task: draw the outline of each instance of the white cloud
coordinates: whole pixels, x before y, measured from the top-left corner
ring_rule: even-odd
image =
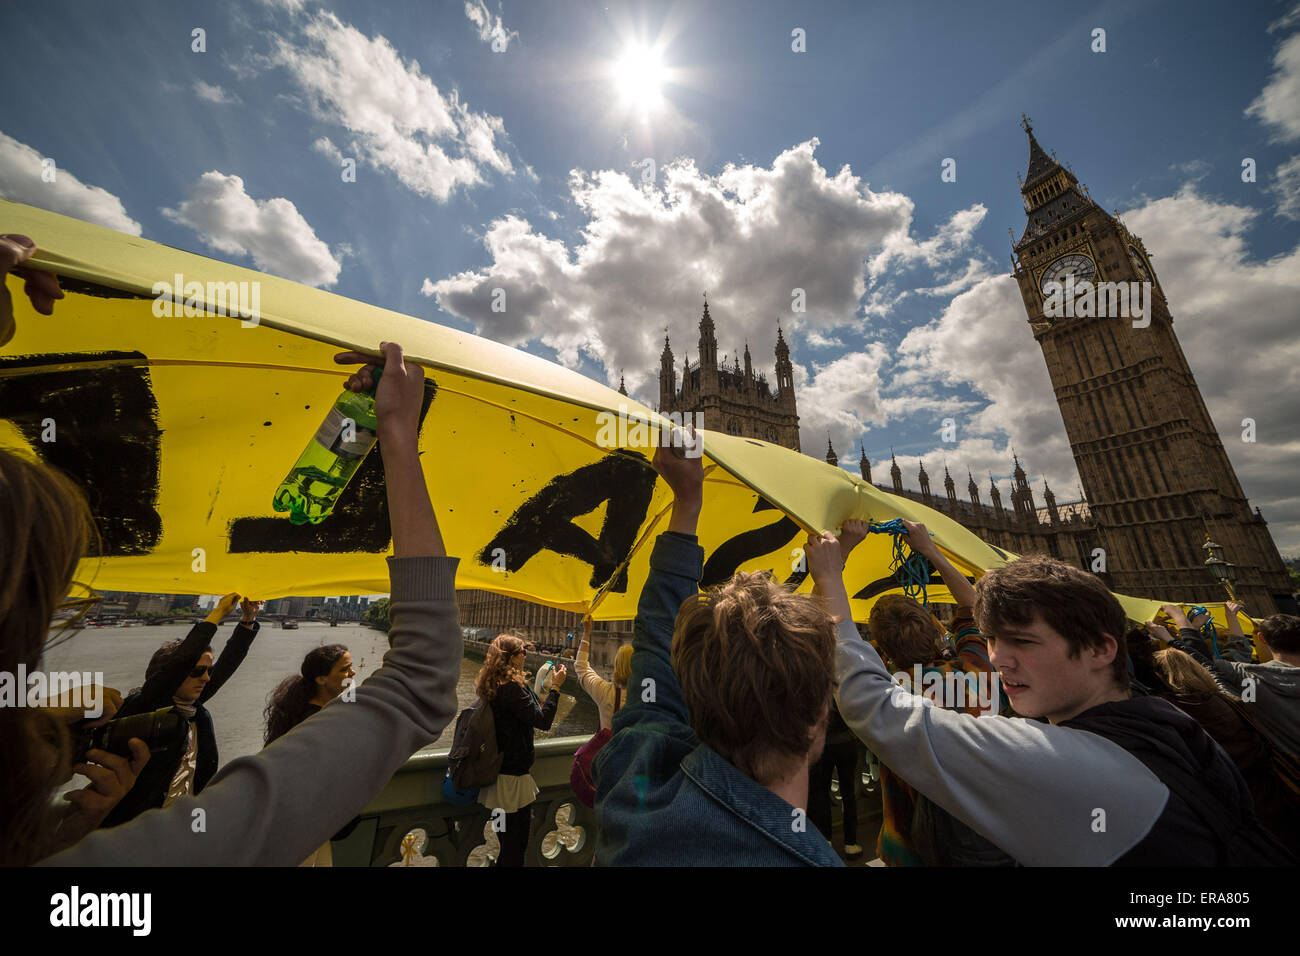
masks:
[[[889,359],[886,350],[881,343],[870,343],[863,351],[851,352],[824,364],[814,364],[815,376],[810,377],[802,366],[796,366],[795,382],[797,403],[800,415],[800,444],[805,453],[815,454],[823,447],[829,433],[842,458],[870,427],[884,425],[887,421],[880,394],[881,371]]]
[[[341,164],[344,157],[342,153],[328,137],[321,137],[313,142],[312,148],[331,159],[336,165]]]
[[[0,132],[0,197],[138,236],[142,233],[142,225],[128,216],[120,199],[102,188],[83,183],[74,175],[58,166],[58,157],[46,157],[29,146]],[[53,182],[43,180],[43,159],[54,159]]]
[[[1246,114],[1273,128],[1275,139],[1286,142],[1300,139],[1300,31],[1285,39],[1276,51],[1273,62],[1274,70],[1263,90],[1246,110]]]
[[[194,89],[199,98],[215,104],[233,104],[241,102],[238,97],[226,91],[218,85],[212,85],[197,79],[194,84]]]
[[[700,172],[689,159],[662,166],[655,184],[641,184],[620,171],[571,172],[570,197],[587,222],[573,247],[541,234],[517,215],[492,221],[483,239],[491,260],[486,268],[423,283],[422,293],[434,296],[443,310],[471,321],[481,333],[513,345],[538,340],[557,350],[563,363],[576,366],[582,351],[605,366],[607,381],[617,383],[617,369],[626,369],[629,391],[656,377],[665,326],[671,334],[677,361],[696,348],[702,293],[707,290],[722,352],[729,353],[747,340],[759,366],[771,370],[777,320],[797,320],[802,335],[860,323],[856,313],[865,290],[863,261],[905,233],[911,225],[912,202],[898,193],[874,193],[845,166],[833,177],[815,160],[816,139],[786,149],[769,167],[728,165],[717,176]],[[792,289],[804,289],[807,312],[792,315]],[[493,288],[506,289],[506,312],[491,311]]]
[[[1276,169],[1269,185],[1269,192],[1277,198],[1276,214],[1294,220],[1300,221],[1300,155],[1296,155]]]
[[[464,9],[465,15],[478,29],[480,41],[490,43],[494,40],[498,40],[498,45],[508,49],[509,42],[518,37],[518,31],[507,31],[504,26],[502,14],[498,3],[498,15],[494,18],[488,9],[485,0],[467,0]]]
[[[804,344],[816,348],[844,348],[844,342],[836,336],[828,335],[817,329],[810,329],[802,336]]]
[[[1154,201],[1124,214],[1125,221],[1155,254],[1158,277],[1167,291],[1178,337],[1245,492],[1263,511],[1281,551],[1300,552],[1300,497],[1296,490],[1295,469],[1300,443],[1300,339],[1296,334],[1300,297],[1300,245],[1264,261],[1250,257],[1244,238],[1258,214],[1251,208],[1213,201],[1186,187],[1175,196]],[[1258,441],[1243,443],[1241,420],[1247,416],[1257,420]]]
[[[482,184],[484,167],[509,176],[515,171],[501,144],[507,137],[500,117],[474,112],[461,102],[457,91],[446,95],[422,72],[418,61],[404,62],[385,36],[368,37],[330,13],[319,13],[302,28],[302,43],[276,36],[276,56],[257,59],[262,66],[283,66],[306,95],[312,111],[319,120],[344,126],[353,136],[359,159],[393,174],[403,185],[420,195],[446,202],[456,188]]]
[[[189,190],[188,198],[176,208],[164,208],[161,213],[170,220],[194,229],[206,244],[223,253],[250,256],[259,270],[313,286],[328,287],[337,283],[341,264],[290,201],[284,198],[257,200],[248,195],[241,177],[210,171],[203,174]]]
[[[1029,455],[1028,468],[1045,474],[1057,488],[1074,486],[1076,470],[1040,347],[1033,340],[1015,280],[1002,276],[989,277],[952,299],[938,319],[910,331],[899,347],[901,371],[891,382],[900,411],[928,398],[934,402],[934,384],[967,385],[989,402],[979,411],[953,403],[932,409],[935,435],[933,447],[911,457],[927,460],[934,485],[933,463],[946,455],[952,467],[969,467],[1006,475],[1012,467],[1008,450],[997,453],[989,439],[1005,439]],[[955,419],[957,443],[944,445],[938,435],[943,417]],[[905,485],[915,488],[915,481],[904,468]]]
[[[975,233],[988,211],[982,203],[966,209],[958,211],[930,239],[917,242],[908,231],[893,234],[870,263],[872,274],[880,274],[900,265],[921,262],[933,268],[944,265],[969,247]]]

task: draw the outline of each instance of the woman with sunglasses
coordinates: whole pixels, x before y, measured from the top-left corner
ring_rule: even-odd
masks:
[[[113,827],[129,821],[148,808],[165,807],[181,797],[198,795],[218,769],[218,753],[213,721],[204,704],[216,694],[243,661],[260,627],[255,618],[261,603],[244,599],[241,604],[241,619],[216,661],[209,643],[219,624],[240,599],[238,594],[226,594],[203,622],[197,623],[186,638],[164,644],[154,654],[147,668],[145,685],[128,696],[115,717],[119,719],[172,706],[189,720],[187,737],[160,753],[155,753],[140,774],[133,788],[109,814],[101,826]]]

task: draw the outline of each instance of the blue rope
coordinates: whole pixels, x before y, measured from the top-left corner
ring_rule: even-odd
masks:
[[[1223,659],[1217,641],[1217,633],[1211,616],[1200,628],[1201,635],[1209,641],[1213,651],[1213,658],[1218,659]],[[1206,608],[1199,606],[1188,606],[1189,618],[1193,618],[1199,615],[1209,613]]]
[[[928,607],[927,584],[933,571],[923,556],[907,547],[904,539],[907,533],[901,519],[896,518],[883,522],[868,522],[868,532],[893,535],[892,548],[891,570],[901,583],[905,595],[916,599],[918,595],[923,606]]]

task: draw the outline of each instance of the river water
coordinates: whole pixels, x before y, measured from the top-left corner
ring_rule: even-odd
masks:
[[[213,718],[221,763],[262,750],[265,725],[263,714],[268,695],[284,677],[298,673],[303,656],[312,648],[339,642],[349,647],[359,683],[380,667],[388,646],[386,633],[368,627],[342,623],[333,628],[324,623],[304,622],[297,630],[284,630],[269,621],[263,625],[240,668],[206,705]],[[186,635],[192,625],[88,628],[46,654],[42,669],[83,672],[102,672],[104,683],[125,694],[142,684],[149,659],[161,644]],[[581,690],[571,664],[551,731],[536,731],[536,739],[594,734],[598,727],[598,713],[593,701]],[[475,700],[474,681],[482,662],[467,656],[462,661],[457,690],[460,710]],[[228,622],[219,628],[211,643],[217,656],[235,626]],[[438,739],[423,750],[450,748],[454,730],[454,718]]]

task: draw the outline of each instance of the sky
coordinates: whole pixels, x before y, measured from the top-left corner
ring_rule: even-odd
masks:
[[[1013,451],[1021,457],[1041,505],[1044,479],[1062,502],[1078,498],[1078,480],[1059,412],[1011,270],[1009,234],[1026,224],[1017,181],[1029,158],[1020,115],[1104,206],[1143,239],[1169,302],[1180,341],[1247,496],[1261,509],[1284,556],[1300,554],[1300,63],[1300,6],[1290,2],[910,3],[643,2],[312,2],[301,0],[95,4],[51,1],[6,10],[5,107],[0,116],[0,195],[495,339],[571,367],[657,406],[659,355],[667,332],[678,363],[695,350],[705,290],[723,356],[748,348],[771,382],[778,321],[792,348],[803,450],[821,456],[828,440],[853,471],[863,447],[883,483],[893,448],[910,489],[922,460],[937,489],[948,466],[964,499],[968,468],[987,499],[990,477],[1008,494]],[[956,442],[940,439],[944,418],[956,422]],[[55,161],[56,182],[42,181],[42,161]],[[1243,440],[1243,418],[1255,420],[1255,442]],[[495,288],[506,290],[505,311],[492,310]]]

